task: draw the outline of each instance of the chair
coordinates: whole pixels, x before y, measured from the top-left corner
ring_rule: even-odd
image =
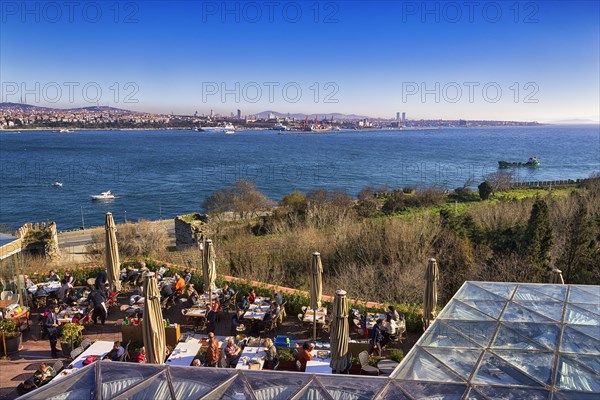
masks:
[[[368,375],[379,375],[379,369],[375,367],[369,365],[368,361],[369,359],[369,355],[367,351],[362,351],[358,356],[359,360],[361,364],[361,374],[365,373]]]
[[[70,359],[74,360],[76,358],[82,353],[84,352],[84,348],[80,346],[72,350],[70,354]]]
[[[2,291],[0,294],[0,300],[8,300],[10,295],[11,296],[13,295],[12,291]]]
[[[55,373],[57,373],[61,371],[64,367],[64,364],[62,360],[57,360],[54,364],[52,368],[54,369]]]
[[[227,361],[225,353],[222,349],[220,352],[220,354],[219,359],[217,365],[218,368],[227,368]]]
[[[280,306],[280,311],[277,319],[279,325],[283,324],[283,321],[284,319],[287,315],[285,308],[285,306],[287,303],[287,301],[284,301]]]
[[[300,313],[297,316],[300,322],[304,322],[304,315]]]
[[[86,349],[92,344],[91,340],[86,338],[87,339],[83,339],[80,346],[81,347],[85,350]]]
[[[131,343],[131,339],[130,339],[125,347],[125,351],[123,355],[121,357],[119,361],[129,361],[131,358],[128,350]]]
[[[306,306],[302,306],[301,309],[303,314],[305,314],[308,307]]]
[[[295,366],[297,371],[303,372],[302,371],[302,365],[300,361],[298,360],[296,360]]]
[[[15,303],[18,303],[20,298],[20,295],[18,293],[14,293],[14,294],[8,296],[7,299],[7,300],[11,300]]]

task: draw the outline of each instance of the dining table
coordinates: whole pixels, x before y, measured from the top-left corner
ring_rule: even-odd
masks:
[[[265,347],[246,346],[243,350],[236,366],[236,369],[253,369],[262,370],[264,366],[264,358],[266,355],[266,351]],[[256,364],[256,367],[252,366]]]
[[[327,314],[327,309],[325,308],[321,308],[316,311],[317,323],[318,324],[324,324],[326,320]],[[314,320],[315,311],[309,308],[307,308],[303,316],[303,323],[308,323],[312,324]]]
[[[307,361],[305,372],[311,373],[330,374],[333,372],[330,366],[331,358],[331,351],[326,349],[318,350],[320,349],[312,349],[311,353],[313,357],[311,361]]]

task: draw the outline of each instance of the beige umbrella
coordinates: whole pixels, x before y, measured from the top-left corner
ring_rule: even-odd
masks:
[[[312,256],[311,270],[310,281],[310,302],[309,307],[314,311],[313,318],[313,340],[316,339],[317,315],[316,311],[321,308],[322,286],[322,273],[323,271],[322,264],[319,252],[314,252]]]
[[[555,269],[552,269],[550,277],[550,283],[553,284],[564,284],[564,280],[562,275],[562,271],[558,269],[554,268]]]
[[[204,291],[210,291],[210,293],[215,290],[216,272],[216,267],[215,252],[212,240],[207,239],[204,247],[203,268],[203,273]]]
[[[155,274],[150,272],[144,276],[143,293],[145,300],[142,327],[142,331],[143,341],[146,353],[146,357],[147,363],[156,364],[163,364],[166,354],[166,347],[165,330],[160,302],[160,295]]]
[[[107,271],[108,281],[111,290],[115,292],[121,292],[120,269],[120,263],[117,240],[116,237],[116,229],[112,213],[108,212],[105,217],[105,266]]]
[[[437,282],[439,279],[438,265],[436,259],[430,257],[425,275],[425,280],[426,282],[424,296],[424,315],[425,329],[429,328],[430,321],[435,318],[437,301]]]
[[[348,307],[346,295],[346,291],[337,289],[334,301],[333,312],[330,335],[331,351],[331,359],[330,366],[333,371],[343,371],[348,367],[347,363],[349,335],[348,312]]]

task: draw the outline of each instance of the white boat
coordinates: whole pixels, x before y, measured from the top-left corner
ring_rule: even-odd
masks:
[[[71,133],[72,131],[68,129],[64,128],[62,129],[60,129],[59,133]]]
[[[202,127],[198,128],[203,132],[218,133],[232,134],[235,133],[235,128],[232,124],[228,123],[222,124],[224,125],[213,127]]]
[[[106,200],[115,199],[116,197],[115,195],[110,192],[112,191],[105,191],[107,192],[103,192],[99,195],[91,195],[92,200]]]
[[[289,130],[287,126],[282,124],[278,124],[273,127],[273,130],[284,131],[285,131]]]
[[[63,184],[61,182],[57,181],[55,181],[52,186],[59,188],[63,186]]]

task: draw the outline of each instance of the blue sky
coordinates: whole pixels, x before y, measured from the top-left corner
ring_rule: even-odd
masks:
[[[211,109],[223,115],[241,109],[243,115],[268,110],[307,113],[353,113],[392,118],[397,111],[406,111],[408,118],[495,119],[553,121],[568,119],[599,119],[600,14],[599,1],[477,2],[445,2],[281,1],[237,2],[205,1],[73,2],[41,2],[3,2],[0,11],[0,79],[2,83],[2,101],[19,101],[22,96],[30,104],[65,107],[97,104],[152,112],[209,113]]]

